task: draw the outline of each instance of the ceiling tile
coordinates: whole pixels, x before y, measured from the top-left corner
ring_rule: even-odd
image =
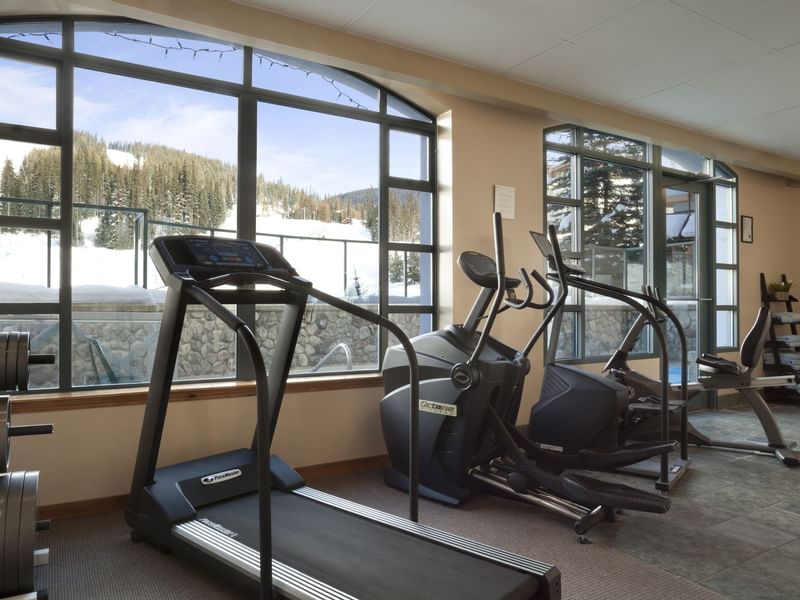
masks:
[[[787,147],[797,144],[800,127],[800,107],[737,122],[708,130],[707,133],[748,145],[770,150]]]
[[[672,122],[685,127],[689,127],[700,131],[756,116],[750,108],[686,85],[679,85],[633,101],[624,105],[624,109],[661,120]]]
[[[461,63],[500,73],[558,44],[560,40],[546,35],[532,35],[529,29],[488,16],[481,12],[443,0],[406,0],[399,2],[388,0],[379,0],[346,29],[351,32]]]
[[[531,59],[509,71],[509,75],[516,78],[572,95],[600,102],[609,105],[619,105],[676,85],[674,82],[604,56],[596,54],[567,41],[558,46]]]
[[[800,105],[800,62],[777,52],[772,53],[739,64],[725,68],[692,81],[691,85],[713,94],[719,95],[743,104],[748,104],[758,108],[760,112],[768,113]]]
[[[467,6],[511,23],[523,25],[533,32],[542,32],[566,40],[570,39],[588,29],[642,2],[644,0],[609,0],[588,2],[583,0],[491,0],[449,0],[455,4]]]
[[[336,29],[341,29],[372,4],[374,0],[233,0],[235,2],[262,9]]]
[[[673,1],[730,29],[736,31],[772,48],[780,49],[793,44],[800,43],[800,2],[792,0],[674,0]]]
[[[711,22],[677,5],[661,0],[649,0],[575,38],[575,43],[660,75],[684,82],[718,69],[723,66],[767,53],[768,48],[739,34]]]

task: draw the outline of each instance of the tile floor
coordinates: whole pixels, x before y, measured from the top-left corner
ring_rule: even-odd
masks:
[[[598,527],[591,532],[592,539],[702,585],[734,600],[772,600],[800,598],[800,468],[788,468],[771,456],[691,447],[691,469],[671,492],[672,508],[667,516],[633,512],[626,514],[624,526],[613,524]],[[695,426],[713,437],[764,441],[763,433],[753,412],[743,407],[722,411],[722,419],[719,413],[704,412],[691,416]],[[800,406],[771,405],[786,440],[800,440]],[[627,483],[650,490],[648,481],[626,476],[618,476]]]

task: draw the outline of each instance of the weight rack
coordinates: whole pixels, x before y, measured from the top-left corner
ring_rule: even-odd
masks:
[[[49,434],[53,432],[52,424],[11,426],[11,404],[9,395],[2,395],[0,399],[0,598],[11,600],[47,600],[47,590],[35,590],[34,573],[35,567],[47,564],[49,560],[49,549],[36,547],[36,533],[49,529],[50,522],[37,520],[37,499],[39,471],[10,471],[10,437]],[[27,390],[31,364],[53,364],[56,358],[52,355],[35,355],[30,353],[30,335],[26,332],[0,332],[0,390],[11,392]]]

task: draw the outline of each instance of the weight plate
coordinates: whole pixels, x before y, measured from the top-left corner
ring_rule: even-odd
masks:
[[[5,366],[7,358],[7,351],[9,335],[6,331],[5,332],[0,333],[0,390],[4,391],[8,389],[6,383]]]
[[[25,592],[34,591],[34,559],[36,528],[38,471],[27,471],[25,474],[22,494],[19,530],[18,561],[18,583],[20,591]]]
[[[7,495],[6,516],[6,526],[2,542],[4,546],[4,563],[2,575],[5,587],[4,593],[13,595],[20,591],[18,578],[19,564],[19,557],[18,552],[20,531],[19,531],[22,497],[25,475],[23,470],[10,473],[9,491]]]
[[[5,525],[7,513],[7,504],[8,488],[11,478],[9,473],[4,473],[0,475],[0,540],[5,540]],[[4,544],[0,542],[0,595],[5,596],[5,580],[3,576],[5,564],[5,551]]]
[[[10,429],[11,409],[10,398],[7,396],[0,396],[0,469],[2,469],[2,473],[6,473],[9,469],[10,461]]]
[[[19,332],[11,332],[8,336],[8,341],[6,355],[6,360],[4,365],[5,371],[5,381],[6,389],[10,391],[16,391],[18,383],[16,378],[17,368],[17,359],[19,336]]]
[[[28,332],[20,332],[17,346],[16,369],[16,385],[17,389],[22,391],[28,389],[29,373],[30,339]]]

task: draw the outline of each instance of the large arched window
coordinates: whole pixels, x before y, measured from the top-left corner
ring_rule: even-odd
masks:
[[[163,296],[158,275],[149,263],[147,245],[158,234],[191,233],[254,239],[277,246],[300,273],[324,291],[358,302],[399,322],[411,336],[434,327],[435,122],[424,111],[386,89],[355,74],[292,57],[144,23],[95,19],[23,19],[0,21],[0,246],[0,328],[6,332],[30,330],[33,350],[57,354],[56,366],[36,368],[31,387],[39,389],[142,383],[149,379]],[[379,368],[383,348],[393,341],[376,329],[318,303],[308,308],[293,368],[295,374],[374,371]],[[185,380],[248,376],[237,362],[234,338],[206,310],[190,310],[176,375]],[[241,306],[238,312],[259,331],[267,360],[278,308]]]

